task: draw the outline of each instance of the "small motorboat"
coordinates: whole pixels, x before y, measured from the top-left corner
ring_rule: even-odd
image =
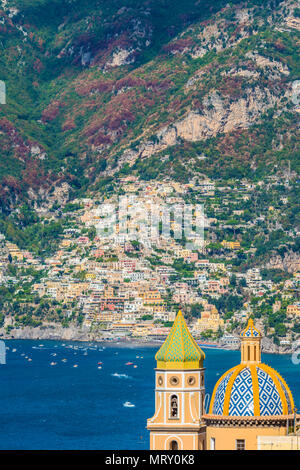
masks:
[[[128,362],[124,365],[133,365],[133,362]]]
[[[130,407],[128,408],[135,407],[135,405],[128,401],[127,401],[124,403],[123,404],[124,407]]]

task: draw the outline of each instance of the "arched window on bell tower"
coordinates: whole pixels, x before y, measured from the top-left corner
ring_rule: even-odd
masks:
[[[179,418],[179,413],[178,400],[178,396],[176,395],[171,395],[170,400],[170,418],[174,419]]]
[[[178,442],[176,440],[172,440],[170,443],[169,449],[172,450],[178,450]]]

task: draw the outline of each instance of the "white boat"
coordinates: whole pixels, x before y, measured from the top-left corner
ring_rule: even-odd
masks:
[[[123,404],[124,407],[130,407],[128,408],[135,407],[135,405],[128,401],[127,401],[124,403]]]

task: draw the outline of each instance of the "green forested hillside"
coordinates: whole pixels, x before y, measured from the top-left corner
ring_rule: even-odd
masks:
[[[69,196],[93,189],[104,189],[107,182],[119,175],[133,173],[147,180],[167,175],[182,182],[203,174],[218,179],[247,177],[254,180],[272,172],[298,169],[299,155],[297,133],[299,113],[297,80],[299,76],[299,9],[294,1],[204,1],[151,0],[139,2],[128,0],[10,0],[2,2],[0,14],[0,78],[6,82],[8,104],[0,106],[0,199],[4,219],[20,202],[34,201],[39,205],[55,187],[65,182],[69,185]]]

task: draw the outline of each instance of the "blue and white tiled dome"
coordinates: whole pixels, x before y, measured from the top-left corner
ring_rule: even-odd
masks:
[[[275,370],[264,364],[260,363],[259,365],[239,365],[225,373],[216,384],[212,398],[210,413],[214,415],[231,416],[265,416],[284,415],[292,413],[294,405],[293,398],[288,386],[283,379]]]
[[[267,365],[261,362],[261,333],[255,327],[252,319],[249,319],[247,326],[241,333],[241,363],[228,371],[219,379],[214,389],[211,401],[209,413],[213,415],[226,416],[248,417],[255,416],[279,416],[291,414],[294,410],[294,402],[290,389],[278,372]]]

